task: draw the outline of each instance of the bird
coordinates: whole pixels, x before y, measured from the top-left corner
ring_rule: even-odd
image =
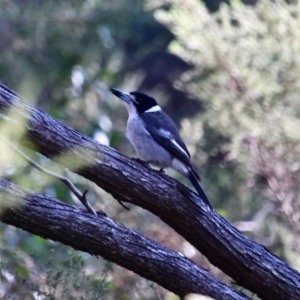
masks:
[[[114,88],[109,89],[114,95],[122,100],[126,107],[128,112],[127,129],[127,136],[134,148],[137,154],[144,162],[159,167],[161,172],[165,168],[170,167],[189,179],[201,198],[212,212],[213,208],[209,201],[200,184],[200,177],[192,165],[190,154],[178,131],[177,127],[171,118],[163,111],[154,98],[146,94],[136,91],[128,93]]]

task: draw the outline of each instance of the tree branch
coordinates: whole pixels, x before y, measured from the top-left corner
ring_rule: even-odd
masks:
[[[18,227],[36,235],[68,245],[77,250],[87,252],[93,255],[100,256],[155,282],[167,289],[182,297],[189,293],[199,293],[208,295],[217,299],[240,300],[249,298],[242,294],[235,291],[196,265],[192,261],[173,251],[121,225],[116,224],[110,219],[103,215],[96,217],[80,208],[67,205],[57,200],[44,195],[25,191],[6,179],[0,177],[0,199],[8,204],[0,216],[2,222]],[[20,204],[9,208],[9,203],[16,203]]]
[[[66,167],[94,182],[120,201],[132,203],[150,211],[158,216],[180,234],[208,258],[211,262],[230,276],[240,285],[254,292],[262,299],[300,299],[300,274],[290,267],[262,246],[250,240],[232,226],[215,212],[209,213],[197,195],[175,180],[156,171],[147,169],[141,164],[122,155],[113,149],[102,145],[51,117],[38,109],[28,105],[6,87],[0,85],[0,110],[6,111],[13,106],[15,111],[27,119],[27,135],[23,142],[27,146],[32,148],[32,142],[42,154],[57,160]],[[61,161],[58,155],[67,152]],[[80,167],[74,167],[74,161],[79,162]]]

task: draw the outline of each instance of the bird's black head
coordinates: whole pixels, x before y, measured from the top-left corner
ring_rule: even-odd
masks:
[[[137,113],[140,114],[146,112],[146,111],[151,112],[155,112],[161,110],[157,103],[155,99],[143,93],[137,92],[133,92],[127,93],[117,89],[113,88],[109,90],[116,96],[124,101],[125,105],[126,106],[129,113],[129,114],[133,114]]]
[[[132,99],[134,106],[135,106],[137,111],[139,114],[144,112],[158,105],[155,99],[143,93],[139,92],[130,92],[131,97],[132,95]]]

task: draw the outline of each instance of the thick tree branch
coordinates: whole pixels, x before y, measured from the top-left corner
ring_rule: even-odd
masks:
[[[27,104],[5,87],[0,86],[0,110],[7,111],[13,105],[16,112],[28,119],[27,130],[27,136],[24,142],[31,146],[27,141],[34,143],[41,153],[57,161],[59,154],[69,152],[60,163],[68,168],[94,182],[120,201],[133,203],[150,211],[168,224],[205,255],[214,264],[234,279],[236,283],[250,290],[263,299],[300,299],[300,275],[286,264],[262,246],[250,240],[232,226],[218,214],[206,211],[199,197],[184,186],[168,176],[146,168],[141,164],[120,154],[111,148],[101,145],[92,139],[59,122],[38,109]],[[74,168],[74,161],[78,162],[81,168]]]
[[[240,300],[249,298],[235,291],[196,265],[192,261],[173,251],[121,225],[115,223],[104,215],[95,216],[81,209],[68,205],[47,196],[24,191],[11,182],[0,177],[0,199],[8,204],[0,216],[0,220],[8,224],[16,226],[29,232],[70,246],[77,250],[84,251],[94,255],[100,256],[155,282],[182,297],[189,293],[197,293],[206,294],[217,299]],[[9,203],[17,203],[13,208],[9,208]]]

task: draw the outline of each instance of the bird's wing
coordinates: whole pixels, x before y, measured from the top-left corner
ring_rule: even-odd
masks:
[[[144,121],[144,125],[151,136],[156,142],[171,153],[175,157],[181,161],[189,166],[191,166],[190,158],[190,154],[186,146],[179,135],[177,128],[175,124],[169,116],[162,111],[147,113],[140,114],[140,118]],[[168,128],[166,128],[165,124],[168,124]]]

